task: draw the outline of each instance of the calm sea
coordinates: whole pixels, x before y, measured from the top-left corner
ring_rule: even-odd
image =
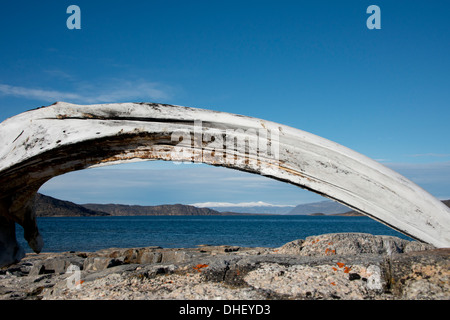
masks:
[[[357,232],[370,233],[376,235],[391,235],[410,240],[411,239],[368,217],[314,216],[271,216],[150,216],[140,217],[136,216],[126,217],[46,217],[38,218],[38,225],[45,242],[43,252],[80,251],[93,251],[105,248],[116,247],[126,248],[135,247],[158,246],[165,248],[179,248],[194,247],[201,244],[216,245],[232,245],[250,247],[277,247],[294,240],[320,234],[342,232]],[[17,238],[26,252],[32,252],[23,238],[23,231],[21,227],[17,227]]]

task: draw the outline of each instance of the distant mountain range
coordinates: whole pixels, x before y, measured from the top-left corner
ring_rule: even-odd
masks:
[[[200,204],[203,206],[207,206],[212,209],[221,212],[233,212],[257,214],[271,214],[304,215],[309,215],[318,213],[327,214],[338,214],[345,213],[353,209],[334,201],[328,200],[319,202],[305,204],[301,204],[296,206],[280,206],[276,205],[255,203],[254,205],[228,205],[214,206],[214,203],[210,203]]]
[[[158,215],[221,215],[221,213],[217,211],[213,210],[209,208],[200,208],[188,205],[177,204],[173,205],[142,206],[136,205],[108,204],[83,204],[82,206],[88,209],[99,212],[105,212],[110,215],[115,216],[135,216]]]
[[[346,206],[334,201],[323,201],[319,202],[298,205],[290,210],[287,214],[292,215],[296,214],[299,215],[308,215],[320,213],[323,214],[339,214],[348,212],[352,210],[352,209]]]
[[[335,215],[354,216],[362,214],[352,210],[345,206],[333,201],[325,201],[299,205],[295,207],[267,206],[241,207],[244,212],[238,212],[239,207],[219,207],[220,211],[210,208],[179,204],[171,205],[144,206],[134,205],[110,204],[85,204],[81,205],[68,201],[61,200],[38,193],[35,198],[34,209],[37,217],[50,216],[56,217],[61,216],[134,216],[157,215],[232,215],[255,214],[316,215]],[[450,200],[444,200],[443,203],[450,207]],[[281,214],[281,208],[290,209]],[[270,208],[274,209],[271,212]]]
[[[80,205],[69,201],[65,201],[44,195],[38,193],[35,199],[34,208],[37,217],[50,216],[56,217],[59,216],[114,216],[159,215],[222,215],[224,214],[208,208],[198,208],[193,206],[177,204],[173,205],[146,206],[111,204],[88,204]]]
[[[235,212],[253,214],[286,214],[290,212],[293,208],[292,206],[278,206],[274,205],[268,206],[261,205],[249,206],[241,206],[238,205],[234,206],[222,206],[218,207],[212,206],[208,208],[215,210],[219,212]]]

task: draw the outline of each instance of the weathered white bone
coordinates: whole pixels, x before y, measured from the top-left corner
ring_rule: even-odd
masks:
[[[450,243],[450,211],[445,205],[411,181],[371,159],[331,141],[303,131],[261,119],[215,111],[159,104],[137,103],[104,104],[83,106],[60,102],[50,106],[25,112],[0,123],[0,233],[0,250],[17,253],[9,254],[9,260],[21,259],[20,249],[15,239],[11,239],[11,225],[18,223],[24,227],[25,237],[34,251],[40,251],[43,245],[31,207],[34,196],[42,184],[53,177],[67,172],[95,166],[142,160],[197,161],[213,165],[223,166],[263,175],[299,186],[335,200],[348,206],[416,239],[441,247],[448,247]],[[0,264],[8,263],[8,258],[1,257]]]

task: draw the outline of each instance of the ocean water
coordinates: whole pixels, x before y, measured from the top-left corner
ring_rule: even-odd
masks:
[[[200,245],[232,245],[250,247],[277,247],[294,240],[327,233],[348,232],[360,232],[378,235],[391,235],[410,240],[410,238],[368,217],[316,216],[277,216],[273,215],[265,216],[168,216],[94,217],[44,217],[38,218],[38,226],[44,239],[44,245],[43,252],[84,251],[95,251],[101,249],[113,247],[128,248],[135,247],[158,246],[165,248],[181,248],[194,247]],[[23,229],[18,226],[16,230],[18,240],[26,252],[32,252],[23,238]]]

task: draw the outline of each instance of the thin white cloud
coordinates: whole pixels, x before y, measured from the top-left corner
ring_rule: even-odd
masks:
[[[54,90],[45,90],[41,89],[20,87],[16,86],[12,86],[4,84],[0,84],[0,95],[14,96],[18,97],[22,97],[30,99],[34,99],[48,101],[56,101],[61,100],[59,101],[70,100],[78,100],[82,98],[80,95],[72,93],[62,92]]]
[[[374,159],[375,161],[380,162],[386,162],[391,161],[389,159],[385,159],[379,158],[381,159]]]
[[[450,154],[431,153],[424,153],[422,154],[418,154],[408,155],[411,157],[438,157],[436,158],[450,157]]]
[[[258,175],[254,174],[256,175],[237,176],[223,177],[224,181],[237,182],[243,181],[244,182],[258,182],[258,183],[267,181],[267,178],[263,176]]]
[[[74,76],[62,70],[56,69],[44,69],[43,71],[50,76],[54,78],[72,81],[74,81],[76,80]]]
[[[118,80],[109,84],[105,84],[103,88],[99,88],[90,84],[85,86],[84,90],[86,93],[85,99],[87,103],[115,102],[127,100],[128,101],[139,99],[144,99],[144,101],[157,99],[156,100],[166,99],[170,96],[168,92],[170,89],[156,82],[136,81],[122,81]]]
[[[159,83],[136,80],[132,81],[116,81],[103,82],[97,85],[91,83],[79,85],[71,92],[48,89],[16,86],[5,84],[0,84],[0,95],[7,96],[12,96],[30,99],[42,100],[48,102],[63,101],[77,103],[108,103],[130,101],[149,101],[167,99],[170,97],[170,88]]]

